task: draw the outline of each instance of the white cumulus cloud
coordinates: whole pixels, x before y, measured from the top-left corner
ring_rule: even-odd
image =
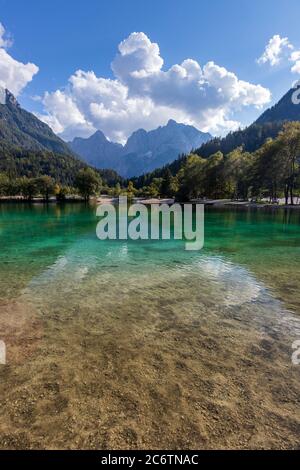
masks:
[[[260,64],[268,63],[272,66],[278,65],[283,58],[293,47],[288,38],[286,37],[282,37],[277,34],[271,38],[266,46],[264,51],[260,58],[256,61]]]
[[[281,38],[280,35],[276,34],[269,41],[265,48],[265,50],[261,57],[256,61],[261,64],[269,63],[270,66],[275,66],[284,60],[284,59],[290,63],[292,63],[291,68],[291,72],[300,74],[300,50],[295,49],[295,46],[290,42],[288,37]]]
[[[12,57],[8,53],[6,49],[11,45],[11,41],[6,34],[5,29],[0,22],[0,85],[1,87],[9,89],[13,94],[17,96],[23,89],[32,79],[34,75],[38,72],[39,68],[35,64],[31,63],[25,64],[16,60]]]
[[[43,100],[45,111],[41,117],[66,139],[70,139],[76,136],[88,136],[96,129],[100,129],[112,140],[122,142],[136,129],[142,127],[148,130],[166,123],[171,118],[184,123],[191,124],[205,131],[220,133],[238,127],[239,123],[232,119],[232,114],[246,105],[260,107],[270,101],[271,95],[268,89],[239,79],[236,75],[211,61],[202,66],[195,60],[188,58],[180,64],[176,64],[166,70],[162,69],[164,62],[161,56],[158,44],[154,43],[142,32],[134,32],[119,44],[117,53],[111,65],[114,77],[110,79],[96,76],[95,72],[78,70],[70,78],[65,89],[45,94]]]
[[[291,71],[294,73],[296,73],[300,74],[300,51],[298,50],[294,51],[293,51],[290,57],[290,60],[293,64],[291,68]]]
[[[11,46],[12,45],[12,41],[8,36],[6,33],[4,26],[0,22],[0,47],[2,48],[6,48]]]

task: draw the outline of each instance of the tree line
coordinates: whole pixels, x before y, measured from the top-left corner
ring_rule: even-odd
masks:
[[[0,196],[21,196],[30,201],[36,196],[42,196],[46,201],[53,195],[59,200],[64,200],[69,195],[78,194],[87,201],[92,195],[103,193],[117,197],[121,195],[126,195],[130,198],[135,196],[154,197],[173,197],[180,201],[185,201],[197,198],[210,198],[215,199],[224,198],[248,200],[253,199],[257,200],[268,197],[272,202],[281,197],[285,197],[285,202],[293,204],[300,191],[300,122],[290,122],[285,124],[277,137],[265,139],[264,143],[256,150],[252,152],[247,151],[244,146],[238,146],[226,154],[219,150],[206,158],[200,155],[198,151],[189,155],[182,155],[176,160],[163,168],[130,180],[125,180],[120,177],[112,170],[96,170],[75,159],[70,161],[67,156],[70,173],[67,178],[61,178],[53,171],[48,172],[45,165],[39,168],[39,174],[34,176],[33,166],[27,165],[25,172],[17,171],[2,171],[0,166]],[[38,165],[48,160],[38,156]],[[44,169],[46,174],[40,174]]]
[[[263,198],[269,198],[272,202],[283,196],[287,205],[289,200],[294,204],[295,196],[300,194],[300,122],[290,122],[284,124],[277,137],[265,139],[263,144],[254,152],[246,151],[244,144],[225,154],[219,150],[206,158],[200,155],[201,148],[197,152],[187,156],[182,156],[177,160],[164,168],[132,180],[138,193],[153,197],[174,197],[178,200],[184,201],[196,198],[210,198],[214,199],[225,198],[246,200],[251,199],[259,200]]]
[[[16,178],[12,178],[4,173],[0,173],[0,197],[9,197],[20,196],[28,201],[32,201],[36,197],[40,196],[47,202],[54,195],[58,201],[64,201],[69,196],[79,195],[86,201],[93,195],[97,195],[103,187],[103,182],[99,174],[91,168],[84,168],[79,170],[75,178],[72,186],[67,186],[56,182],[54,178],[48,175],[44,175],[36,177],[31,177],[23,176]]]

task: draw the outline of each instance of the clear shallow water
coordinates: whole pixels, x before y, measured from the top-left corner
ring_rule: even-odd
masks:
[[[300,337],[300,268],[300,212],[207,209],[205,219],[205,248],[199,252],[185,252],[183,243],[178,241],[99,241],[95,234],[96,223],[95,208],[79,204],[60,206],[1,204],[0,209],[0,288],[1,336],[7,343],[8,365],[0,370],[1,392],[5,399],[1,406],[0,443],[3,448],[30,447],[73,448],[134,447],[192,447],[296,447],[299,439],[299,367],[291,364],[292,342]]]

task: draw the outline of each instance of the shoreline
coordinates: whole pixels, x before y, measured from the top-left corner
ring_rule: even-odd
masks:
[[[63,200],[58,200],[55,198],[50,198],[48,201],[42,198],[34,198],[31,200],[26,199],[18,196],[13,196],[11,197],[0,197],[0,204],[3,203],[16,203],[37,204],[57,204],[72,203],[77,202],[81,203],[85,202],[84,198],[79,197],[75,197],[67,198]],[[91,198],[90,201],[92,201],[96,198]]]
[[[208,202],[203,204],[206,206],[214,207],[216,208],[220,207],[233,208],[239,208],[262,209],[293,209],[300,210],[300,204],[295,204],[293,205],[289,204],[287,205],[283,204],[261,203],[244,202],[238,201],[233,201],[231,202]]]
[[[132,201],[148,205],[153,204],[172,204],[175,202],[182,204],[186,203],[203,204],[208,207],[221,208],[231,208],[270,209],[293,209],[300,210],[300,203],[291,205],[292,204],[274,204],[266,202],[257,203],[246,201],[238,201],[225,199],[215,200],[208,200],[194,199],[190,201],[176,201],[172,198],[165,198],[161,199],[155,198],[149,198],[137,197]],[[0,203],[24,203],[29,205],[32,204],[57,204],[80,203],[87,202],[79,196],[67,198],[63,200],[58,200],[55,198],[51,198],[47,201],[42,198],[34,198],[30,201],[19,196],[14,196],[10,197],[0,197]],[[95,197],[90,198],[89,202],[101,204],[106,203],[116,203],[118,198],[112,197]]]

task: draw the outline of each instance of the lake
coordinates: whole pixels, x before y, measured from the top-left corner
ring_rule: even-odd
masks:
[[[205,215],[205,245],[202,251],[185,251],[183,241],[99,241],[96,236],[96,207],[79,203],[60,205],[1,203],[0,209],[0,338],[6,345],[7,365],[0,365],[0,448],[107,449],[285,448],[299,448],[300,428],[299,384],[300,366],[292,364],[293,342],[300,338],[300,210],[262,209],[207,208]]]

